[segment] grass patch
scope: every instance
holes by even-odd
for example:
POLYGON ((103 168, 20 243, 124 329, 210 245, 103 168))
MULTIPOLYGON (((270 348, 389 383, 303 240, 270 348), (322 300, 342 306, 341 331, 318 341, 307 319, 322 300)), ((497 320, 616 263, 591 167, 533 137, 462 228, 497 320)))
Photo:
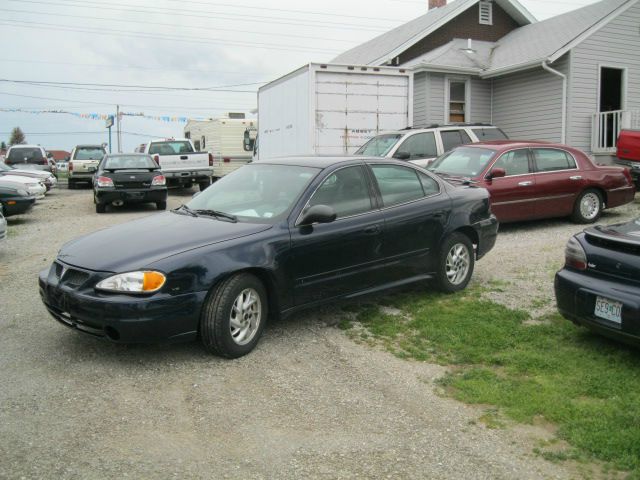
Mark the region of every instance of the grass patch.
POLYGON ((524 323, 529 317, 526 312, 511 309, 482 298, 482 289, 475 288, 453 295, 410 292, 384 298, 384 303, 402 311, 402 316, 385 314, 380 307, 373 305, 362 306, 354 312, 353 322, 361 325, 376 340, 398 356, 458 366, 440 382, 447 393, 464 402, 499 407, 496 412, 491 411, 479 420, 494 428, 501 428, 501 416, 523 423, 533 423, 537 417, 557 425, 557 436, 570 444, 573 450, 567 453, 542 451, 542 455, 555 460, 582 458, 606 461, 614 468, 632 472, 632 477, 640 476, 640 352, 592 334, 573 325, 556 314, 545 317, 543 323, 532 325, 524 323))

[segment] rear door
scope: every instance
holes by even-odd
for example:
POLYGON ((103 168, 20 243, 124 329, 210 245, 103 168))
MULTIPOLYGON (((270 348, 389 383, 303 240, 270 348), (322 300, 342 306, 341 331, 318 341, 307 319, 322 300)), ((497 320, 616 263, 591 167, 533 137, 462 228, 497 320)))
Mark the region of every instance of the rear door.
POLYGON ((502 154, 494 163, 489 172, 495 168, 503 168, 506 173, 505 177, 489 179, 484 180, 486 187, 490 192, 492 211, 501 222, 522 220, 535 217, 537 197, 536 188, 536 181, 528 147, 509 151, 502 154))
POLYGON ((531 148, 534 163, 536 188, 538 197, 536 205, 536 216, 543 217, 568 215, 572 213, 576 198, 585 187, 585 180, 578 169, 575 158, 567 151, 557 148, 531 148))

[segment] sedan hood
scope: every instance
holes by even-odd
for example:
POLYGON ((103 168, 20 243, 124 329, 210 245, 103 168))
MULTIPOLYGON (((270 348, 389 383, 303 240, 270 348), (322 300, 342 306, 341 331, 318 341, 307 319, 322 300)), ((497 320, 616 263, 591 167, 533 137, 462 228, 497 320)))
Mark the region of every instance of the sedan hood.
POLYGON ((0 182, 6 182, 25 185, 28 184, 38 184, 40 181, 40 179, 32 177, 28 177, 19 175, 0 175, 0 182))
POLYGON ((255 234, 270 229, 271 225, 226 222, 203 216, 195 217, 170 212, 166 212, 101 230, 68 242, 61 249, 58 256, 60 260, 71 265, 95 271, 124 272, 146 267, 158 260, 196 248, 255 234))
POLYGON ((636 246, 640 246, 640 218, 626 223, 610 225, 606 226, 602 225, 591 227, 585 230, 586 235, 610 241, 636 246))

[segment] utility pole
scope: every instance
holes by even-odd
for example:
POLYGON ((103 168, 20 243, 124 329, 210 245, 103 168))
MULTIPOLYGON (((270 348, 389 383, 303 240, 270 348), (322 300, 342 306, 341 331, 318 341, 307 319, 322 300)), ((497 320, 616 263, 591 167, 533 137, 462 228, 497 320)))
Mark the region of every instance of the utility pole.
POLYGON ((116 125, 117 145, 117 149, 118 153, 122 153, 121 144, 121 116, 119 110, 119 105, 117 105, 116 108, 116 125))
POLYGON ((106 121, 106 128, 108 128, 109 151, 109 153, 112 153, 112 142, 111 129, 114 123, 114 116, 110 114, 106 121))

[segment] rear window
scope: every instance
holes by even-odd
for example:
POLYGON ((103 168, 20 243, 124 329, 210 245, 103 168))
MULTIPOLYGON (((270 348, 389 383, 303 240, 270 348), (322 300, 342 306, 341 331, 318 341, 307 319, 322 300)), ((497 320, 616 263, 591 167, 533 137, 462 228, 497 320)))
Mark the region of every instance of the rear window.
POLYGON ((173 155, 177 154, 190 153, 194 152, 190 142, 186 141, 167 141, 165 142, 155 142, 150 145, 148 153, 152 155, 156 154, 161 155, 173 155))
POLYGON ((393 148, 403 135, 401 134, 385 134, 374 137, 356 151, 355 154, 368 156, 383 157, 393 148))
POLYGON ((143 169, 158 168, 158 166, 150 156, 134 155, 119 155, 117 156, 108 156, 105 160, 103 168, 107 170, 136 169, 143 169))
POLYGON ((77 147, 74 153, 73 160, 101 160, 104 156, 106 152, 103 148, 99 147, 77 147))
POLYGON ((9 153, 6 159, 5 158, 5 163, 11 164, 14 163, 29 163, 42 164, 44 158, 42 152, 40 148, 30 147, 21 147, 15 148, 15 147, 10 149, 9 153))
POLYGON ((503 140, 508 139, 507 135, 503 131, 498 128, 473 128, 472 130, 478 138, 480 142, 486 141, 499 140, 503 140))

